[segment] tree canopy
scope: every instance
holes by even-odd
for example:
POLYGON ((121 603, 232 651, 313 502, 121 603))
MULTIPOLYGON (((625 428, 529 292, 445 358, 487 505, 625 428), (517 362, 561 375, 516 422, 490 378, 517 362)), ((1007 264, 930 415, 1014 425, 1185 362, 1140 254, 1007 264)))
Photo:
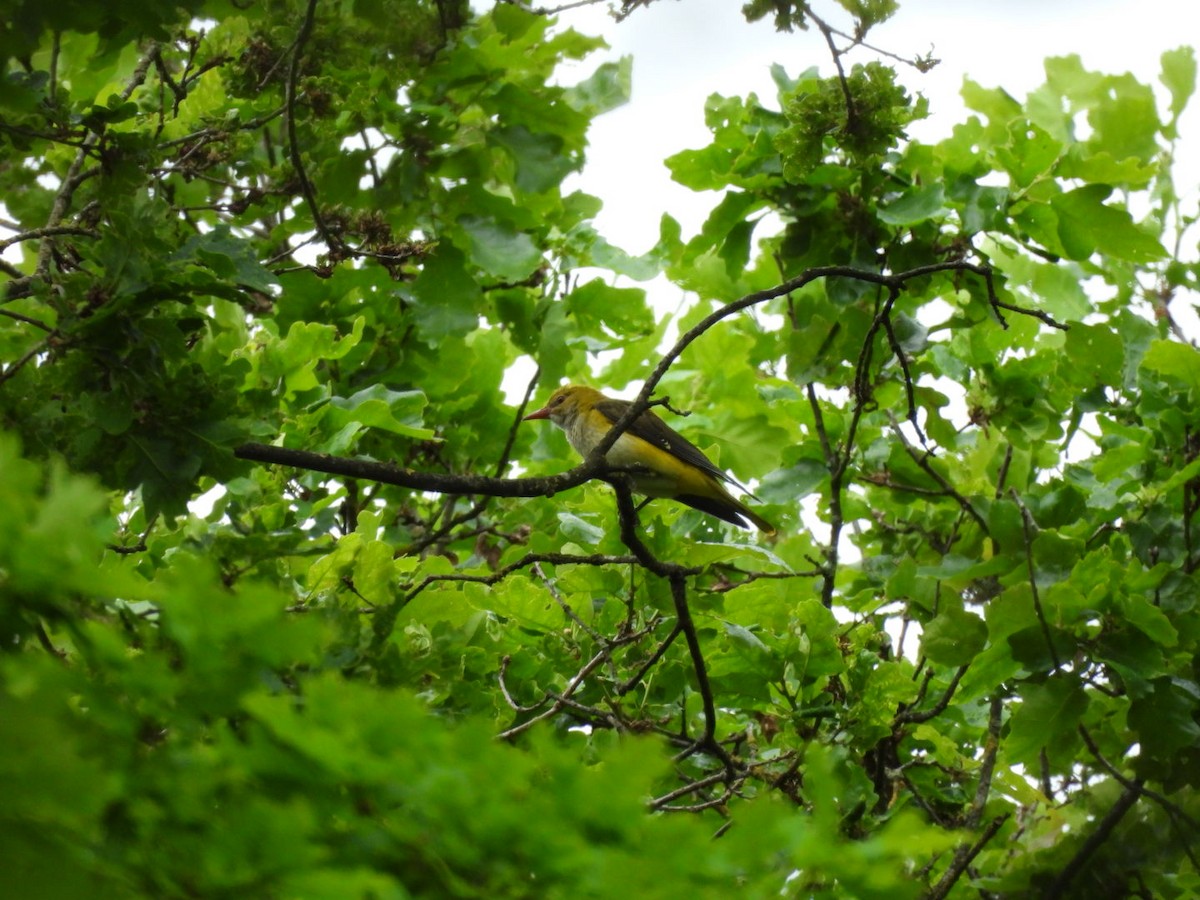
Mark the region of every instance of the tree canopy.
MULTIPOLYGON (((806 72, 772 67, 776 97, 712 95, 704 108, 711 141, 665 160, 676 182, 715 199, 698 229, 662 213, 658 243, 639 256, 593 225, 603 199, 563 186, 585 164, 589 123, 630 97, 632 60, 608 61, 566 86, 562 64, 588 59, 603 43, 522 2, 475 9, 462 0, 59 3, 8 0, 0 31, 0 727, 0 868, 25 897, 677 897, 1200 897, 1200 352, 1172 313, 1200 291, 1194 186, 1174 183, 1179 124, 1196 86, 1194 50, 1166 49, 1155 86, 1066 57, 1045 60, 1045 83, 1024 98, 967 80, 965 118, 934 143, 906 133, 928 111, 916 80, 935 60, 863 48, 871 28, 901 11, 892 0, 748 2, 745 17, 822 34, 829 59, 806 72), (636 508, 624 473, 575 456, 559 430, 520 422, 558 385, 586 383, 655 411, 756 494, 778 534, 765 538, 663 499, 636 508), (647 297, 663 276, 692 299, 672 313, 647 297)), ((624 0, 614 11, 632 29, 648 0, 624 0)))

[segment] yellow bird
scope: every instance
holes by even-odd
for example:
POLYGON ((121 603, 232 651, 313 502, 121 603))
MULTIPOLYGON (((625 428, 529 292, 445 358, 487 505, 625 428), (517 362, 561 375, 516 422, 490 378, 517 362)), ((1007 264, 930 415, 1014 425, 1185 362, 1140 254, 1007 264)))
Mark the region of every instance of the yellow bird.
MULTIPOLYGON (((650 498, 669 498, 744 528, 748 520, 765 534, 776 532, 772 525, 731 495, 721 482, 741 486, 717 467, 695 446, 670 427, 648 409, 637 417, 606 454, 606 460, 611 467, 629 470, 635 490, 650 498)), ((523 417, 527 420, 548 419, 564 430, 571 445, 585 458, 630 406, 628 401, 610 398, 590 387, 570 385, 557 389, 543 408, 523 417)))

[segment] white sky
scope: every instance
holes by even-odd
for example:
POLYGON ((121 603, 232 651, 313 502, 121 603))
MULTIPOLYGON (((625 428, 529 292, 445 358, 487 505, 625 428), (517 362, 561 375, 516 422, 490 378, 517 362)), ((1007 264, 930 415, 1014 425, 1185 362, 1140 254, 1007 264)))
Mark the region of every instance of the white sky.
MULTIPOLYGON (((601 198, 605 205, 596 225, 610 241, 632 252, 643 252, 656 242, 661 212, 669 212, 683 223, 685 236, 695 232, 715 201, 714 196, 696 193, 672 182, 662 160, 679 150, 705 146, 710 138, 703 121, 704 100, 712 93, 741 97, 753 90, 768 105, 774 106, 775 89, 768 68, 778 62, 793 76, 816 64, 825 75, 834 72, 829 52, 818 32, 777 33, 769 20, 749 25, 741 15, 741 0, 656 0, 618 26, 602 5, 559 13, 559 22, 587 34, 603 34, 612 48, 581 63, 580 78, 606 58, 634 56, 632 102, 597 119, 591 128, 587 169, 571 184, 601 198)), ((1200 6, 1189 21, 1184 11, 1194 0, 901 0, 899 13, 868 36, 869 43, 908 59, 929 53, 943 62, 927 75, 902 66, 902 79, 911 92, 929 97, 931 117, 909 129, 912 136, 931 141, 944 137, 966 114, 958 94, 964 75, 987 87, 1002 87, 1019 99, 1044 81, 1044 58, 1078 53, 1088 69, 1113 73, 1131 71, 1144 83, 1157 84, 1160 53, 1187 43, 1200 50, 1200 6)), ((1195 208, 1200 171, 1200 148, 1196 148, 1200 101, 1194 97, 1182 123, 1183 138, 1176 183, 1195 208)), ((817 0, 815 6, 831 25, 849 31, 849 20, 832 0, 817 0)), ((850 61, 865 62, 875 56, 859 49, 850 61)))

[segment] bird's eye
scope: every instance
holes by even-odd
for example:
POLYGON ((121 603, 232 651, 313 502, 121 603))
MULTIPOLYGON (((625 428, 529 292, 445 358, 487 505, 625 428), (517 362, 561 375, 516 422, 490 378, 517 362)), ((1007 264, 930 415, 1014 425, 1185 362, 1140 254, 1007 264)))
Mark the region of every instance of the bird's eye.
POLYGON ((561 395, 555 397, 551 399, 550 404, 552 406, 556 406, 561 404, 564 400, 565 396, 561 395))

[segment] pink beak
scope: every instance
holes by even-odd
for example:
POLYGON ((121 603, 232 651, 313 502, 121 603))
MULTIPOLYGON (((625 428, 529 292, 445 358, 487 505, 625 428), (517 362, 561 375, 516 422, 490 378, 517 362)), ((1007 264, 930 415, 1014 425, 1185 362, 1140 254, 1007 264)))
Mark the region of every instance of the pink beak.
POLYGON ((525 416, 522 421, 548 419, 550 415, 549 407, 547 406, 525 416))

